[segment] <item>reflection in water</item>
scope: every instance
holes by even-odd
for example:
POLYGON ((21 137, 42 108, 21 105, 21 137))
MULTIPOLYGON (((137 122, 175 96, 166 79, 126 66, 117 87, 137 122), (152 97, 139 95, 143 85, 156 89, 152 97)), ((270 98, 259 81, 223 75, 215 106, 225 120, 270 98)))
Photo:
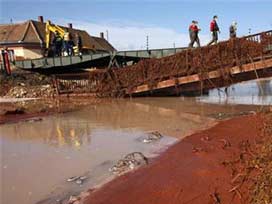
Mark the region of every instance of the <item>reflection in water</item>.
POLYGON ((264 105, 270 105, 272 102, 272 84, 271 79, 263 79, 259 80, 255 80, 249 82, 245 82, 234 85, 231 86, 226 89, 227 88, 215 89, 210 91, 208 96, 199 97, 199 100, 203 102, 211 103, 228 104, 241 104, 264 105), (223 90, 227 90, 226 92, 223 90))
MULTIPOLYGON (((56 126, 57 143, 53 143, 54 144, 59 147, 66 145, 70 146, 76 149, 80 149, 85 139, 86 144, 90 144, 91 140, 91 133, 89 125, 87 124, 80 126, 80 128, 75 129, 72 124, 66 124, 68 128, 64 128, 61 124, 60 126, 60 121, 57 121, 56 126)), ((51 137, 48 141, 47 139, 47 143, 52 143, 52 140, 53 141, 51 137)))
POLYGON ((21 122, 16 124, 6 125, 14 128, 5 128, 5 135, 7 135, 11 138, 18 140, 42 140, 44 144, 48 144, 52 146, 57 147, 68 146, 79 150, 82 145, 84 141, 86 145, 91 143, 91 129, 89 123, 82 123, 75 128, 75 122, 68 120, 63 120, 57 117, 54 117, 50 120, 43 119, 45 121, 32 123, 33 122, 21 122))
POLYGON ((270 96, 272 95, 272 91, 271 80, 259 80, 261 81, 257 81, 258 87, 258 96, 262 97, 265 96, 270 96))

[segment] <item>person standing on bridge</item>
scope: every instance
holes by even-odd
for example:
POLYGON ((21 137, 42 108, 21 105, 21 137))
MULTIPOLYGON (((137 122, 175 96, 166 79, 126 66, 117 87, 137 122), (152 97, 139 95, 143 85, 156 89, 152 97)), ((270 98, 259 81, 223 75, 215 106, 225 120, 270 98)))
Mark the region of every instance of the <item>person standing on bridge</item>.
POLYGON ((77 33, 76 34, 76 44, 78 51, 78 55, 81 56, 82 54, 82 40, 81 36, 77 33))
POLYGON ((54 47, 54 56, 61 56, 63 41, 63 40, 58 31, 56 31, 55 34, 53 41, 54 47))
POLYGON ((196 41, 198 47, 200 47, 200 41, 198 35, 199 31, 202 29, 198 28, 198 22, 193 20, 191 25, 189 27, 189 31, 190 41, 189 46, 191 49, 196 41))
POLYGON ((65 34, 64 32, 64 37, 63 42, 64 52, 65 56, 69 56, 73 55, 71 53, 71 34, 70 34, 68 29, 67 28, 65 34))
POLYGON ((231 38, 236 38, 237 26, 237 22, 234 21, 231 25, 229 29, 230 38, 233 39, 231 38))
POLYGON ((216 14, 213 18, 213 19, 210 24, 210 29, 212 37, 212 40, 207 44, 210 45, 214 43, 216 44, 218 40, 218 33, 220 33, 220 31, 219 27, 217 23, 217 20, 218 18, 216 14))

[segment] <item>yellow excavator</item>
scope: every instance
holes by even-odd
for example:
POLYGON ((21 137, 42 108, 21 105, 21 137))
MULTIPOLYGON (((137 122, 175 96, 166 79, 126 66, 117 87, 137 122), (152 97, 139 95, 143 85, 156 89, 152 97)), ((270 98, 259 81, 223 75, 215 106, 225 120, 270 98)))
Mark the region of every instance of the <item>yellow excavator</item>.
MULTIPOLYGON (((45 34, 46 33, 45 39, 46 47, 45 46, 47 54, 47 56, 50 48, 50 44, 51 38, 50 40, 51 34, 52 31, 55 34, 57 31, 61 37, 64 38, 64 37, 66 33, 66 31, 62 29, 62 28, 57 25, 51 24, 50 20, 46 22, 45 34)), ((79 47, 75 46, 73 48, 75 54, 78 54, 78 48, 79 47)))

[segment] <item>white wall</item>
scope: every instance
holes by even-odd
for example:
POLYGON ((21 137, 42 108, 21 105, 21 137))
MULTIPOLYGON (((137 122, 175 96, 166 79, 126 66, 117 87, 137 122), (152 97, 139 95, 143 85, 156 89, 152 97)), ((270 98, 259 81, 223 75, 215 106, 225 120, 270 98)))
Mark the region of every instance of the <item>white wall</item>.
MULTIPOLYGON (((42 56, 42 52, 40 48, 32 48, 16 47, 8 47, 9 50, 14 50, 15 58, 20 59, 30 59, 41 58, 42 56)), ((2 46, 0 49, 1 50, 2 46)))

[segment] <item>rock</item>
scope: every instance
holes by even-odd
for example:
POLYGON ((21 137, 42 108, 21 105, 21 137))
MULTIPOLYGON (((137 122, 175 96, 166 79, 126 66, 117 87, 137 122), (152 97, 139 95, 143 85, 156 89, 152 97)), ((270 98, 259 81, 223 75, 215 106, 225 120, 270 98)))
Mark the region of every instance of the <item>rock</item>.
POLYGON ((157 131, 155 131, 153 132, 148 133, 148 134, 147 138, 143 139, 143 141, 141 142, 146 143, 150 143, 154 141, 156 141, 162 138, 164 136, 162 135, 157 131))
POLYGON ((118 160, 116 164, 108 170, 110 171, 114 174, 121 174, 126 172, 130 170, 132 170, 138 167, 143 164, 143 163, 148 164, 148 161, 146 157, 140 152, 133 152, 128 154, 122 159, 118 160))

